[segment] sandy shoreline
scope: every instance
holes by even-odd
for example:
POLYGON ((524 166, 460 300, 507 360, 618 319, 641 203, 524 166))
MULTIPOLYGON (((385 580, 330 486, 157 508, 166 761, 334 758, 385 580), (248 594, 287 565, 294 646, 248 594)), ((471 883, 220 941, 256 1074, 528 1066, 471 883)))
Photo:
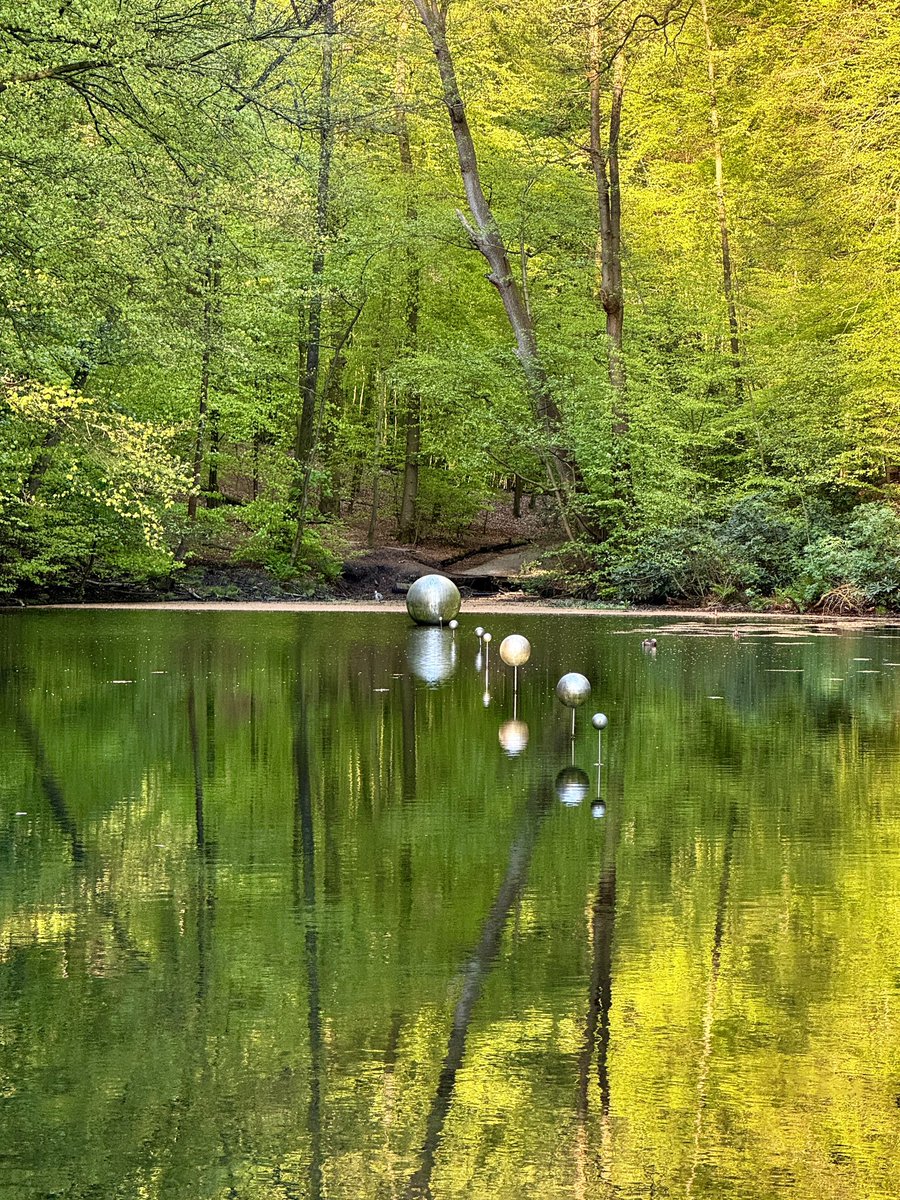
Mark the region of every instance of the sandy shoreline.
MULTIPOLYGON (((648 620, 702 621, 721 626, 751 623, 758 625, 801 623, 837 628, 882 627, 900 624, 900 614, 884 616, 831 616, 819 614, 777 613, 758 613, 747 611, 674 610, 670 608, 632 609, 617 607, 578 607, 539 601, 486 599, 466 601, 461 615, 510 615, 638 618, 648 620)), ((302 601, 178 600, 173 601, 59 603, 22 606, 0 605, 0 612, 13 613, 60 610, 121 611, 180 611, 322 613, 336 612, 406 614, 405 602, 401 600, 384 601, 322 600, 302 601)))

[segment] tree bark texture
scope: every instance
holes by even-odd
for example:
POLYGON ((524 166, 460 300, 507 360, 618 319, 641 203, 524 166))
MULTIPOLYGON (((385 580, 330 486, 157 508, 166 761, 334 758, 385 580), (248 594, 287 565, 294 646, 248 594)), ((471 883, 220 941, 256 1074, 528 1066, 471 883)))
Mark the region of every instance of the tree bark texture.
POLYGON ((488 279, 497 290, 516 342, 516 352, 523 369, 536 416, 544 427, 547 443, 543 458, 548 480, 557 500, 567 536, 573 538, 573 530, 566 512, 568 495, 576 479, 576 473, 564 452, 556 445, 561 423, 559 409, 553 396, 539 352, 534 322, 526 304, 522 290, 513 275, 507 249, 482 185, 477 157, 464 103, 460 94, 446 28, 446 1, 441 4, 431 0, 413 0, 432 45, 436 59, 456 150, 469 216, 459 215, 473 246, 479 250, 490 268, 488 279))

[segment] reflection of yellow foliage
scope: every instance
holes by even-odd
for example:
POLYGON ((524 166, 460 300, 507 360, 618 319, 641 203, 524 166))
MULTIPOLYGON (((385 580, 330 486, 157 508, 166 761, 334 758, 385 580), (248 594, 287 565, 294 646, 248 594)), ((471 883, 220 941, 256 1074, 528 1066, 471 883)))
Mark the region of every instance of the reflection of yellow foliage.
POLYGON ((58 908, 38 908, 19 910, 8 915, 0 923, 0 962, 8 961, 12 954, 22 947, 35 944, 59 945, 65 937, 73 932, 76 918, 71 911, 58 908))

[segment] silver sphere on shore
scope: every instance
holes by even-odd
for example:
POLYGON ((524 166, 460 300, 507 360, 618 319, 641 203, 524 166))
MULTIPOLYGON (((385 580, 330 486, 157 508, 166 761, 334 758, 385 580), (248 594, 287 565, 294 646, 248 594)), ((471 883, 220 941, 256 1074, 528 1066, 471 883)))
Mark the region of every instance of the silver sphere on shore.
POLYGON ((596 730, 601 731, 606 728, 608 724, 608 717, 603 713, 598 712, 591 717, 592 724, 596 730))
POLYGON ((527 638, 518 634, 512 634, 504 638, 499 647, 499 653, 502 660, 507 666, 518 667, 525 665, 528 661, 531 653, 531 645, 527 638))
POLYGON ((461 601, 459 590, 451 580, 442 575, 430 574, 419 578, 410 586, 406 599, 407 609, 410 616, 417 624, 433 626, 447 624, 451 619, 456 617, 460 609, 461 601))
POLYGON ((582 769, 569 766, 560 771, 556 778, 555 785, 556 794, 561 803, 568 807, 574 807, 580 805, 587 796, 590 785, 589 778, 582 769))
POLYGON ((584 704, 591 694, 591 685, 589 680, 583 675, 577 672, 569 672, 560 678, 556 686, 556 694, 561 703, 570 708, 574 708, 584 704))

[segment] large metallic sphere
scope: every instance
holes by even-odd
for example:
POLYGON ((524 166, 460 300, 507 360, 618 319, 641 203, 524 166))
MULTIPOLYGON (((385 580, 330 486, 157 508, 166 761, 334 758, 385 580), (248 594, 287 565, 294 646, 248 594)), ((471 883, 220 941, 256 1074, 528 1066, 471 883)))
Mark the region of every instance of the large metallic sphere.
POLYGON ((460 594, 455 584, 443 575, 431 574, 419 578, 410 586, 406 600, 408 613, 416 623, 423 625, 437 625, 446 624, 459 613, 461 601, 460 594))
POLYGON ((608 724, 608 717, 603 713, 597 712, 591 718, 594 728, 600 731, 606 728, 608 724))
POLYGON ((455 672, 457 660, 457 648, 452 634, 448 631, 436 628, 409 628, 407 640, 407 658, 412 674, 430 687, 437 687, 449 679, 455 672))
POLYGON ((499 650, 500 657, 507 666, 520 667, 528 662, 531 652, 531 645, 527 638, 518 634, 513 634, 504 638, 500 645, 499 650))
POLYGON ((586 702, 591 692, 591 684, 585 676, 577 672, 569 672, 560 679, 556 686, 556 694, 561 703, 571 708, 577 707, 586 702))
POLYGON ((573 807, 582 803, 589 791, 590 782, 588 777, 584 771, 576 767, 567 767, 560 771, 556 778, 555 785, 556 794, 561 803, 566 806, 573 807))
POLYGON ((529 738, 529 727, 524 721, 511 719, 503 723, 499 730, 499 742, 504 751, 511 757, 521 754, 527 746, 529 738))

